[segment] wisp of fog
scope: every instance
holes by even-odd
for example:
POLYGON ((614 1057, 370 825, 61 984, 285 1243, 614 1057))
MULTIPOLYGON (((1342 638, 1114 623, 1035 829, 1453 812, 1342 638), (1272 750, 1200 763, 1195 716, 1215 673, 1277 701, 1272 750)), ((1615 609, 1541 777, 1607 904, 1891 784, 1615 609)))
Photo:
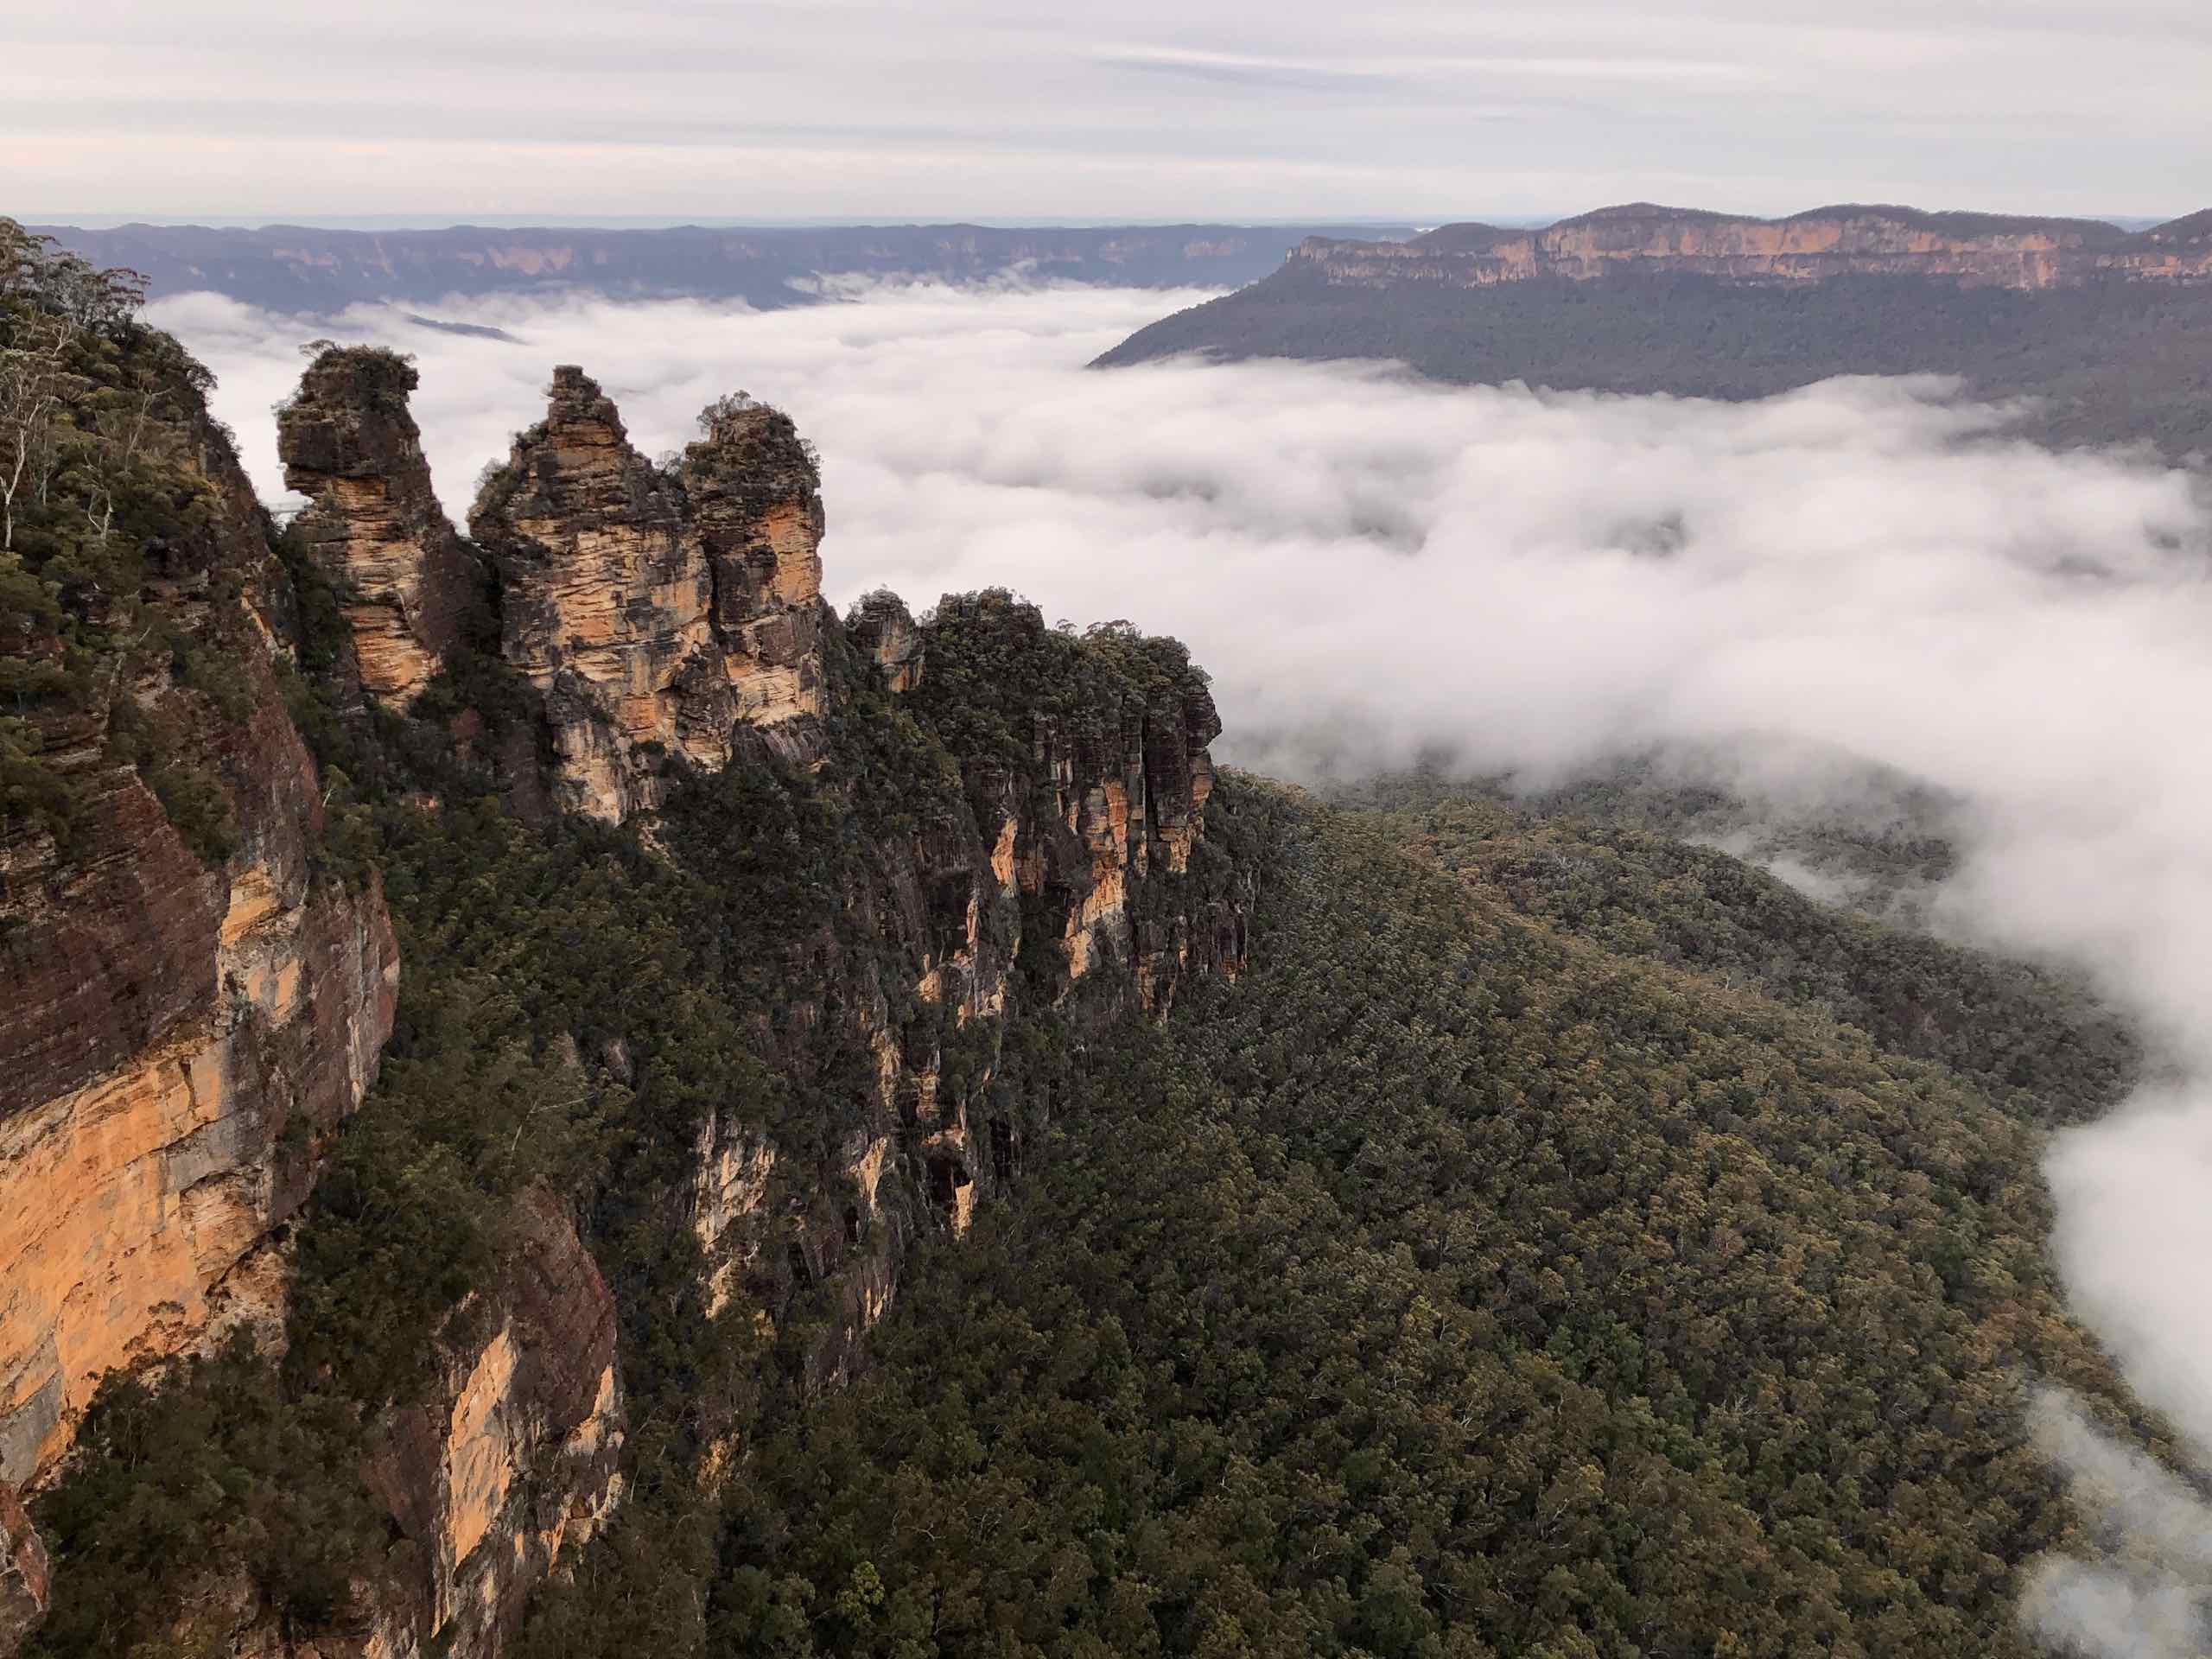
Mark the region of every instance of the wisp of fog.
MULTIPOLYGON (((2137 1389, 2212 1464, 2212 1304, 2195 1279, 2212 1249, 2212 508, 2201 480, 2136 456, 2043 451, 2005 436, 2006 411, 1963 402, 1941 380, 1836 381, 1755 404, 1422 385, 1385 365, 1176 364, 1091 372, 1087 359, 1191 294, 1010 287, 996 292, 882 288, 842 302, 760 314, 685 302, 471 302, 440 315, 506 331, 516 342, 429 331, 391 311, 362 310, 315 330, 204 295, 164 301, 152 313, 211 365, 258 486, 280 500, 270 407, 295 385, 310 331, 412 351, 423 377, 415 406, 448 510, 463 518, 477 471, 541 412, 550 365, 581 362, 619 402, 639 448, 656 454, 686 441, 702 404, 737 386, 786 408, 823 451, 832 598, 889 585, 920 608, 944 591, 1005 585, 1078 622, 1122 617, 1184 639, 1216 678, 1228 760, 1281 774, 1386 766, 1441 748, 1469 768, 1548 782, 1652 750, 1730 757, 1732 786, 1770 798, 1842 787, 1862 768, 1923 780, 1957 800, 1958 868, 1934 898, 1935 925, 1983 944, 2076 965, 2137 1019, 2163 1061, 2160 1082, 2099 1124, 2058 1136, 2049 1160, 2058 1260, 2076 1313, 2113 1347, 2137 1389)), ((2048 1640, 2091 1653, 2193 1653, 2198 1599, 2212 1587, 2212 1519, 2183 1484, 2045 1398, 2032 1421, 2088 1509, 2148 1541, 2120 1567, 2046 1562, 2023 1604, 2048 1640)))

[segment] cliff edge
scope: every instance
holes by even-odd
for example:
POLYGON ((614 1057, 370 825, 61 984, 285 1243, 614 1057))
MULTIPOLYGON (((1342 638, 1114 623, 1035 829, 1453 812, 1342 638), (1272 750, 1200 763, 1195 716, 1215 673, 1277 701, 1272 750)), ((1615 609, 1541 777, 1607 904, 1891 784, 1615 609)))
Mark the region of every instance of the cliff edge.
POLYGON ((464 539, 439 512, 408 403, 415 371, 391 353, 323 345, 278 419, 287 477, 313 504, 284 534, 256 505, 188 358, 135 321, 129 285, 22 240, 36 283, 7 293, 9 342, 48 340, 54 271, 114 296, 105 321, 56 345, 77 375, 101 363, 130 425, 87 400, 44 435, 102 498, 13 516, 0 566, 5 668, 29 715, 0 722, 8 791, 0 864, 0 1651, 98 1652, 117 1640, 269 1656, 494 1656, 522 1631, 545 1586, 575 1584, 609 1527, 692 1527, 742 1471, 765 1402, 803 1402, 849 1377, 925 1237, 957 1238, 1039 1152, 1089 1033, 1166 1013, 1190 976, 1241 966, 1252 876, 1207 835, 1223 810, 1206 747, 1220 721, 1183 647, 1119 626, 1077 636, 1004 591, 949 597, 921 618, 880 594, 842 620, 821 598, 823 514, 813 454, 786 416, 738 394, 709 405, 696 440, 665 467, 637 454, 613 403, 580 367, 554 370, 545 413, 487 477, 464 539))

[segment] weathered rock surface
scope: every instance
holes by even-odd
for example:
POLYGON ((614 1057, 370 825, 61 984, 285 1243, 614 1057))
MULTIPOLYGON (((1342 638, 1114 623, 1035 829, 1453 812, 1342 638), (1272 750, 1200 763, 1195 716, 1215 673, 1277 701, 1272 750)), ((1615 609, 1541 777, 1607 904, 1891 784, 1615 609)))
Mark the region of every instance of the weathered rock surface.
POLYGON ((11 1652, 38 1623, 48 1605, 50 1588, 47 1554, 14 1488, 0 1481, 0 1653, 11 1652))
POLYGON ((2212 243, 2201 214, 2132 236, 2101 221, 1924 213, 1901 207, 1848 206, 1817 209, 1782 219, 1763 220, 1640 203, 1605 208, 1534 231, 1471 224, 1451 225, 1404 242, 1346 241, 1313 237, 1290 255, 1337 286, 1383 286, 1402 283, 1468 288, 1546 278, 1586 282, 1629 271, 1681 273, 1751 283, 1807 283, 1847 275, 1936 276, 1969 284, 2031 289, 2082 285, 2105 278, 2169 283, 2212 283, 2212 243))
POLYGON ((495 1654, 519 1621, 527 1597, 551 1568, 564 1542, 589 1539, 610 1517, 622 1496, 623 1417, 613 1299, 569 1218, 551 1198, 535 1194, 522 1204, 512 1251, 498 1280, 457 1308, 441 1347, 441 1384, 429 1399, 397 1414, 369 1464, 368 1479, 413 1546, 410 1568, 378 1598, 378 1641, 391 1653, 495 1654))
POLYGON ((921 637, 906 607, 895 594, 882 590, 866 595, 855 609, 847 625, 856 646, 874 664, 884 677, 887 689, 894 694, 908 692, 919 684, 925 666, 921 637))
POLYGON ((1389 360, 1445 382, 1728 399, 1763 398, 1841 376, 1950 376, 1973 400, 2005 405, 2008 431, 2049 446, 2144 442, 2183 465, 2212 452, 2212 412, 2202 391, 2212 371, 2212 213, 2131 235, 2105 223, 1856 207, 1826 208, 1770 222, 1632 204, 1533 230, 1455 224, 1404 242, 1309 238, 1272 275, 1243 289, 1152 321, 1095 360, 1103 368, 1195 354, 1211 359, 1389 360))
POLYGON ((296 397, 279 411, 278 446, 288 486, 312 499, 296 524, 335 582, 353 633, 361 684, 368 694, 386 705, 402 709, 423 690, 457 645, 475 582, 475 563, 436 501, 417 429, 406 405, 418 378, 412 366, 392 353, 372 347, 331 348, 321 353, 306 372, 296 397))
MULTIPOLYGON (((271 1235, 305 1198, 316 1142, 359 1103, 393 1019, 397 956, 378 887, 348 887, 311 867, 322 812, 316 771, 284 713, 257 632, 235 601, 213 597, 213 574, 251 571, 260 559, 259 525, 244 517, 216 526, 213 563, 178 582, 161 602, 172 626, 223 646, 238 674, 237 713, 179 683, 165 663, 120 669, 105 715, 77 715, 47 734, 47 756, 80 791, 74 829, 66 841, 23 819, 0 833, 0 1479, 23 1484, 46 1474, 67 1447, 74 1421, 105 1371, 193 1349, 237 1319, 273 1318, 272 1287, 252 1267, 271 1235), (161 721, 173 751, 160 759, 200 766, 218 785, 236 831, 234 851, 212 865, 187 844, 137 766, 111 751, 110 726, 124 717, 161 721)), ((225 451, 216 492, 235 505, 245 487, 225 451)))
POLYGON ((665 474, 632 448, 613 404, 576 367, 556 368, 546 421, 518 436, 506 467, 488 480, 471 517, 472 533, 499 562, 505 656, 543 694, 555 758, 554 796, 561 806, 620 823, 664 798, 670 756, 708 770, 727 764, 741 723, 771 730, 786 755, 807 754, 823 703, 819 543, 823 521, 813 464, 785 416, 732 399, 702 416, 705 435, 665 474))
POLYGON ((497 1276, 455 1308, 436 1347, 436 1382, 427 1395, 384 1419, 364 1472, 372 1492, 388 1508, 400 1539, 376 1578, 355 1581, 353 1610, 339 1625, 302 1631, 283 1618, 244 1573, 215 1580, 180 1612, 174 1635, 179 1650, 229 1654, 236 1659, 412 1659, 496 1655, 519 1624, 530 1594, 550 1573, 564 1543, 592 1538, 622 1498, 623 1414, 613 1299, 565 1212, 544 1193, 531 1193, 518 1208, 512 1246, 497 1276))
MULTIPOLYGON (((103 616, 97 588, 82 616, 99 630, 77 639, 79 690, 29 709, 31 752, 67 790, 64 812, 0 817, 0 1654, 21 1639, 45 1599, 47 1561, 17 1496, 52 1476, 103 1376, 204 1349, 240 1323, 265 1332, 282 1324, 285 1301, 283 1228, 306 1198, 322 1145, 369 1088, 394 1017, 397 964, 393 933, 373 875, 350 885, 319 868, 324 784, 288 716, 270 663, 294 601, 248 482, 187 377, 145 403, 166 474, 162 528, 137 550, 133 609, 103 616)), ((15 616, 0 647, 30 661, 66 659, 64 639, 15 616)))
POLYGON ((808 1359, 807 1386, 832 1387, 855 1363, 857 1340, 896 1299, 906 1254, 920 1228, 966 1231, 980 1204, 1015 1180, 1027 1143, 1051 1105, 1001 1080, 1004 1043, 1020 1023, 1057 1003, 1083 1025, 1135 1006, 1164 1014, 1187 975, 1241 966, 1249 894, 1219 898, 1196 878, 1218 718, 1200 677, 1178 657, 1161 658, 1156 685, 1140 690, 1008 594, 950 599, 919 623, 890 594, 874 594, 855 609, 842 648, 924 728, 948 735, 960 766, 956 810, 875 847, 875 879, 841 899, 861 934, 891 947, 866 961, 822 957, 787 975, 797 1068, 836 1020, 868 1054, 867 1086, 848 1100, 832 1152, 817 1164, 734 1118, 701 1127, 690 1212, 710 1275, 709 1306, 723 1315, 771 1322, 798 1286, 835 1285, 836 1322, 808 1359), (958 677, 986 671, 994 658, 1065 677, 1039 687, 1036 709, 1007 698, 1014 748, 968 748, 957 715, 969 693, 958 677))

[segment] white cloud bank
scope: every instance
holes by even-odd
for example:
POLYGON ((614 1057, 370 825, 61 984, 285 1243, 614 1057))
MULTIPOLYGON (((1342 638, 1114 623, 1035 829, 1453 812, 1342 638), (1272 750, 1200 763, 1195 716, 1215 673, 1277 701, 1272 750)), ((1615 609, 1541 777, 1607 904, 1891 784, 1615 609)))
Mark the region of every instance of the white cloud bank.
MULTIPOLYGON (((1182 297, 1092 289, 973 295, 921 288, 769 315, 685 304, 482 305, 466 315, 519 335, 522 346, 428 333, 387 312, 358 313, 341 331, 416 352, 424 379, 416 406, 447 501, 459 518, 477 470, 540 412, 550 366, 580 361, 617 397, 642 449, 673 448, 709 397, 739 385, 789 409, 823 450, 833 598, 887 583, 920 607, 943 591, 1001 583, 1078 621, 1122 616, 1183 638, 1216 677, 1230 759, 1291 770, 1323 748, 1382 764, 1448 744, 1471 765, 1559 776, 1626 749, 1670 744, 1736 753, 1753 789, 1833 780, 1837 754, 1929 782, 1960 800, 1961 867, 1935 900, 1938 921, 1999 945, 2083 963, 2190 1078, 2057 1141, 2050 1160, 2058 1257, 2078 1313, 2111 1344, 2137 1388, 2212 1461, 2212 1303, 2199 1278, 2212 1252, 2212 509, 2201 480, 2115 455, 2049 454, 2004 437, 2001 412, 1955 402, 1940 381, 1839 381, 1753 405, 1421 386, 1376 366, 1167 365, 1093 374, 1085 360, 1182 297)), ((2090 1652, 2162 1654, 2193 1638, 2195 1593, 2212 1582, 2205 1513, 2170 1492, 2160 1529, 2196 1529, 2193 1554, 2145 1580, 2053 1567, 2027 1606, 2050 1639, 2090 1652)), ((154 308, 222 377, 219 398, 264 491, 277 493, 269 407, 297 378, 296 328, 218 299, 188 296, 154 308)), ((2050 1409, 2037 1423, 2078 1475, 2094 1442, 2050 1409)))

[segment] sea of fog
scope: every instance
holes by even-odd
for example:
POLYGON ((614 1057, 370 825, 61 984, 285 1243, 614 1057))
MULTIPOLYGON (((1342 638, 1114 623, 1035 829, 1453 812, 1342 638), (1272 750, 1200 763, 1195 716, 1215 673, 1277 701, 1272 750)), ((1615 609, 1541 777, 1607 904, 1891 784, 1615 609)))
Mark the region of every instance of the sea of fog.
MULTIPOLYGON (((1752 797, 1838 799, 1875 769, 1929 782, 1958 799, 1959 868, 1935 899, 1937 925, 2002 949, 2075 963, 2138 1020, 2172 1076, 2097 1125, 2056 1137, 2049 1160, 2059 1260, 2076 1310, 2212 1467, 2212 1301, 2197 1278, 2212 1253, 2212 500, 2202 479, 2121 454, 2049 454, 2006 436, 2006 411, 1963 402, 1941 380, 1837 381, 1756 404, 1424 386, 1385 365, 1169 364, 1098 373, 1083 365, 1146 321, 1204 296, 1088 289, 921 289, 859 291, 846 302, 764 314, 685 302, 476 302, 437 315, 505 330, 514 342, 429 331, 394 312, 364 308, 320 331, 413 352, 423 381, 414 404, 445 502, 462 519, 480 469, 541 412, 550 366, 579 362, 618 400, 639 448, 656 454, 683 443, 708 399, 737 387, 786 408, 823 453, 828 587, 839 603, 887 584, 920 610, 942 592, 1002 584, 1077 622, 1120 618, 1183 638, 1216 678, 1227 759, 1278 773, 1385 766, 1443 747, 1469 767, 1556 782, 1625 753, 1693 753, 1752 797)), ((2063 1398, 2040 1395, 2032 1425, 2088 1503, 2137 1532, 2156 1567, 2046 1562, 2025 1603, 2045 1635, 2097 1653, 2195 1653, 2194 1599, 2212 1586, 2212 1521, 2182 1484, 2096 1434, 2063 1398)), ((296 381, 307 327, 204 295, 152 308, 220 377, 215 398, 265 496, 282 501, 270 410, 296 381)))

